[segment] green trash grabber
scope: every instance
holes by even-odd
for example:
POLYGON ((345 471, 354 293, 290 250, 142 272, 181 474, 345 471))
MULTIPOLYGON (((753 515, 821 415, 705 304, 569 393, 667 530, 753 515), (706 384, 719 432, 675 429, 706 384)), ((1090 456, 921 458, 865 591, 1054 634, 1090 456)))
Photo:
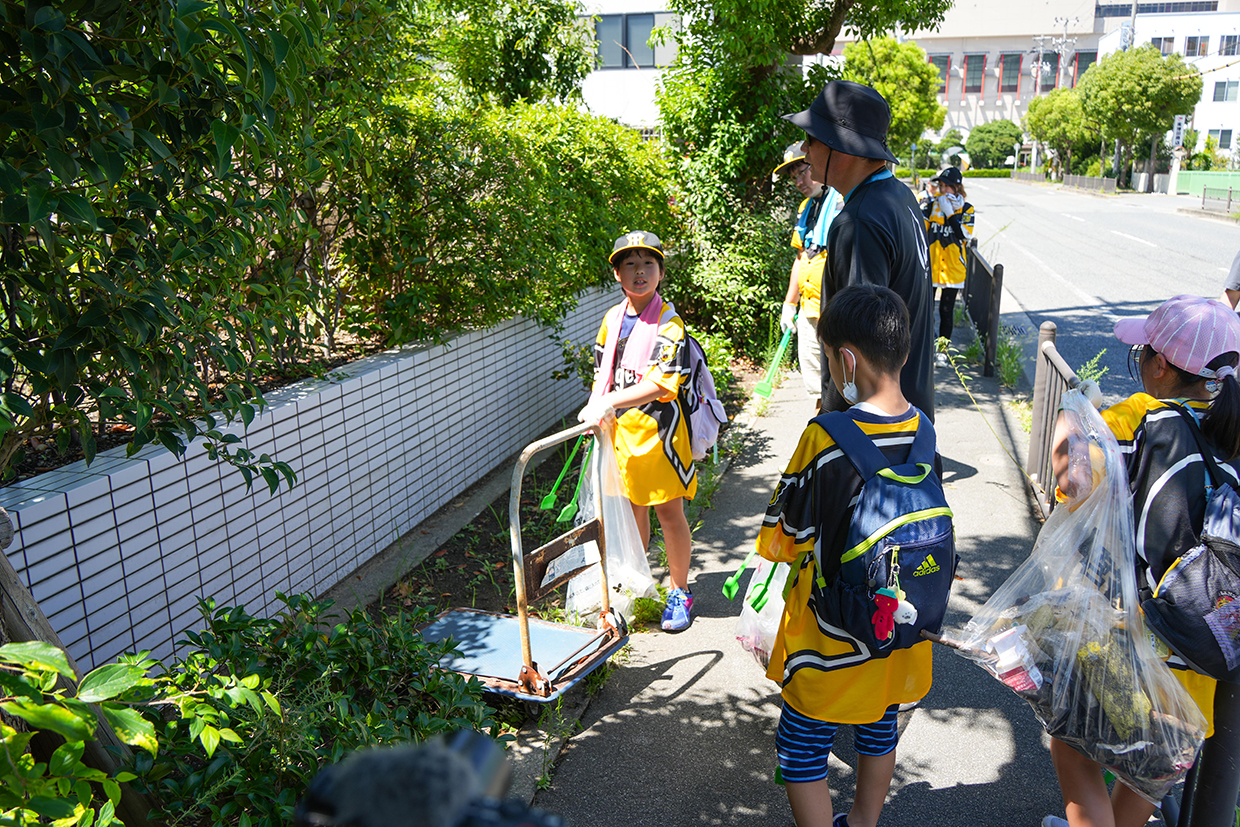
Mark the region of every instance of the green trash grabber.
POLYGON ((757 384, 755 393, 764 398, 769 398, 773 390, 774 378, 782 363, 793 332, 793 327, 784 331, 775 355, 764 379, 757 384))
POLYGON ((551 509, 554 505, 557 491, 570 467, 575 455, 581 444, 585 435, 581 434, 577 439, 561 471, 550 492, 541 500, 540 509, 545 510, 551 509))
POLYGON ((572 520, 575 516, 579 508, 578 501, 583 479, 586 473, 588 464, 594 446, 594 442, 592 439, 587 448, 583 457, 582 467, 573 496, 569 503, 562 509, 555 522, 566 522, 572 520))
POLYGON ((722 588, 722 592, 728 600, 733 600, 739 589, 739 582, 742 576, 747 569, 757 553, 756 548, 749 553, 741 567, 730 577, 726 580, 722 588))

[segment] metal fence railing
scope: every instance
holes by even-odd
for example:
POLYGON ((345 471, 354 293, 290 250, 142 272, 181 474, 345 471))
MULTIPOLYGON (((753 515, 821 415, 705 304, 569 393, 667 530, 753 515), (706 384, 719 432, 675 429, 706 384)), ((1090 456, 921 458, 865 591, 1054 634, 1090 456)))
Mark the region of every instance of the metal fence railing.
POLYGON ((1224 211, 1229 214, 1236 210, 1240 210, 1240 191, 1232 188, 1202 187, 1202 209, 1224 211))
POLYGON ((1034 493, 1043 516, 1048 517, 1055 505, 1054 491, 1055 485, 1051 464, 1052 438, 1063 393, 1081 384, 1079 378, 1055 348, 1056 324, 1047 320, 1040 326, 1036 354, 1029 453, 1026 470, 1035 487, 1034 493))
POLYGON ((1000 301, 1002 292, 1003 264, 991 265, 978 251, 976 237, 966 246, 966 279, 964 289, 965 307, 982 341, 984 354, 983 375, 989 377, 995 374, 1000 323, 1000 301))
POLYGON ((1013 170, 1012 175, 1013 180, 1043 183, 1047 180, 1045 173, 1022 172, 1013 170))
POLYGON ((1111 178, 1076 175, 1063 175, 1063 185, 1076 188, 1113 194, 1116 190, 1116 178, 1111 178))

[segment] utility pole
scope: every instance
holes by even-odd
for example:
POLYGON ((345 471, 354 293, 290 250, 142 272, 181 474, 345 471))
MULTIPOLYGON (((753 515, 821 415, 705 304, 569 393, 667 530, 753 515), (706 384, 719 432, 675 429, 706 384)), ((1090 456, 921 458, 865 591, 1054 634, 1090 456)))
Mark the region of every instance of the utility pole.
MULTIPOLYGON (((1045 68, 1043 64, 1043 59, 1046 41, 1054 39, 1050 36, 1046 35, 1039 35, 1032 38, 1038 43, 1037 59, 1033 66, 1031 73, 1035 78, 1035 86, 1034 97, 1040 96, 1042 89, 1042 79, 1045 68)), ((1035 137, 1031 142, 1032 146, 1030 167, 1035 173, 1038 161, 1038 143, 1035 137)))

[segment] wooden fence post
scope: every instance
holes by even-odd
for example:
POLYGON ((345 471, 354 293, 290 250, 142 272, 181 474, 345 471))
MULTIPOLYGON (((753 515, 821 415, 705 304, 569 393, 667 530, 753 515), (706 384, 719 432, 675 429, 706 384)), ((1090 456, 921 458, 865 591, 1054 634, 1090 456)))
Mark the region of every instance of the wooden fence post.
MULTIPOLYGON (((14 533, 10 516, 0 507, 0 625, 10 642, 42 641, 63 650, 78 679, 82 678, 82 672, 3 552, 12 541, 14 533)), ((113 776, 119 771, 132 754, 129 749, 117 736, 105 719, 99 715, 95 738, 86 740, 82 763, 113 776)), ((129 827, 151 827, 148 815, 152 808, 149 801, 128 784, 121 784, 122 796, 116 810, 117 816, 129 827)), ((46 761, 64 739, 49 733, 31 739, 31 750, 37 760, 46 761)), ((72 692, 77 687, 62 677, 60 683, 72 692)))

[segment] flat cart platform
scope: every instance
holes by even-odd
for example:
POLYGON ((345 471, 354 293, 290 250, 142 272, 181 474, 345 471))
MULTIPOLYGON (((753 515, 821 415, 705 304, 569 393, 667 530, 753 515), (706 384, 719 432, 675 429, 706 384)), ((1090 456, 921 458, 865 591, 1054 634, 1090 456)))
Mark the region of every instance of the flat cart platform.
MULTIPOLYGON (((418 631, 430 643, 450 639, 457 643, 458 653, 441 659, 441 667, 478 678, 488 691, 529 702, 542 703, 553 702, 628 643, 627 623, 611 609, 606 574, 606 546, 602 520, 598 515, 527 554, 522 547, 519 509, 524 472, 534 454, 593 431, 595 438, 604 437, 597 425, 583 425, 558 433, 525 447, 513 472, 509 511, 517 610, 515 615, 464 608, 450 608, 418 631), (591 567, 581 566, 543 583, 550 563, 578 545, 596 544, 601 572, 601 609, 596 629, 530 618, 527 606, 591 567)), ((601 514, 599 483, 592 486, 595 515, 601 514)), ((597 476, 600 463, 596 462, 589 469, 597 476)))

